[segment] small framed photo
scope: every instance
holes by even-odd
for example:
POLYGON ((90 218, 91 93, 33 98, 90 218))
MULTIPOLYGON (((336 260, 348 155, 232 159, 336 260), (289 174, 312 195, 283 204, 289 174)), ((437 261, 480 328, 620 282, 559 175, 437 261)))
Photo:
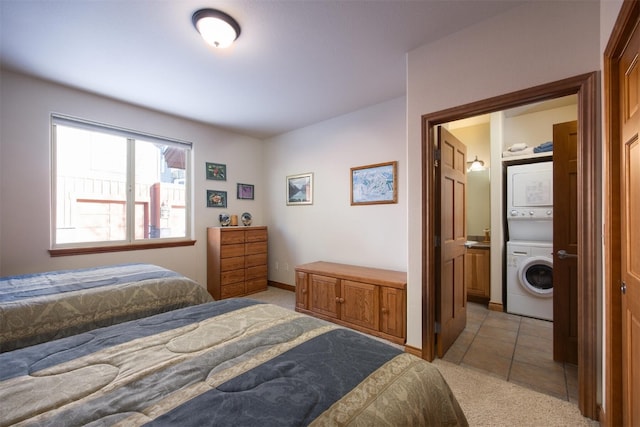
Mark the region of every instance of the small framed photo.
POLYGON ((255 185, 238 183, 237 186, 237 199, 244 199, 253 200, 254 198, 254 186, 255 185))
POLYGON ((397 160, 391 162, 381 163, 351 168, 351 205, 390 204, 397 203, 397 160))
POLYGON ((225 191, 211 190, 207 190, 207 207, 216 207, 227 208, 227 192, 225 191))
POLYGON ((206 162, 206 179, 211 180, 215 180, 226 181, 227 177, 226 169, 226 165, 222 164, 212 163, 206 162))
POLYGON ((286 177, 286 189, 287 205, 309 205, 313 203, 313 173, 306 173, 304 174, 292 175, 286 177))

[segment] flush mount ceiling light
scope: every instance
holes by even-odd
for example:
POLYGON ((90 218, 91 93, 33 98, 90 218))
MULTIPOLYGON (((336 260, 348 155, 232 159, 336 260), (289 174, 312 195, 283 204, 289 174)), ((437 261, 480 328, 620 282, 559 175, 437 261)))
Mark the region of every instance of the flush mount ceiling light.
POLYGON ((227 48, 237 39, 241 31, 239 24, 233 18, 227 14, 218 10, 212 9, 202 9, 195 12, 192 17, 192 21, 194 26, 208 44, 217 48, 227 48))
POLYGON ((466 162, 469 166, 467 170, 468 172, 473 171, 480 171, 485 169, 483 161, 478 159, 477 155, 476 155, 474 160, 470 162, 466 162))

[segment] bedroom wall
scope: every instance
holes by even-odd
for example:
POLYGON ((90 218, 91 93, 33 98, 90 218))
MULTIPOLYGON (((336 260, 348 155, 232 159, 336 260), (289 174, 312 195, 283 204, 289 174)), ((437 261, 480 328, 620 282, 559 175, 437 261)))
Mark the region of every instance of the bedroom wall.
POLYGON ((405 271, 407 267, 406 193, 406 99, 402 97, 275 137, 265 141, 265 180, 271 194, 264 203, 269 229, 269 279, 295 286, 294 265, 322 260, 405 271), (350 168, 398 160, 398 204, 350 206, 350 168), (309 172, 314 174, 313 205, 286 206, 286 176, 309 172))
MULTIPOLYGON (((430 113, 600 69, 599 11, 600 5, 597 1, 575 2, 528 2, 506 13, 414 50, 408 53, 407 125, 408 129, 408 173, 410 177, 419 177, 421 173, 421 115, 430 113)), ((409 282, 408 301, 408 344, 420 348, 422 332, 421 281, 422 260, 421 239, 421 182, 417 179, 409 179, 408 198, 408 237, 409 259, 408 278, 409 282)), ((492 212, 503 208, 498 205, 492 205, 492 212)), ((492 238, 501 238, 492 229, 492 238)))
POLYGON ((256 139, 224 131, 214 127, 148 110, 25 76, 1 69, 0 88, 0 182, 0 275, 8 275, 127 262, 152 262, 180 272, 206 286, 206 226, 219 225, 218 214, 222 212, 235 213, 252 212, 256 226, 265 223, 262 204, 267 196, 263 178, 262 143, 256 139), (50 238, 50 116, 52 112, 60 113, 103 123, 192 142, 193 146, 194 201, 193 206, 195 246, 52 258, 48 253, 50 238), (206 189, 226 190, 228 194, 228 209, 206 208, 206 189), (205 177, 205 161, 227 164, 228 181, 207 181, 205 177), (236 200, 236 182, 255 184, 255 201, 236 200))

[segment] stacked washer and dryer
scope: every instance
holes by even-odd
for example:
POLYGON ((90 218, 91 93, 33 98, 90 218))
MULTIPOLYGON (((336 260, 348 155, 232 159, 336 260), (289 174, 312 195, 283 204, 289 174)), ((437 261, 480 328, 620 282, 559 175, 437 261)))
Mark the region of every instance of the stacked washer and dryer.
POLYGON ((508 233, 506 267, 507 312, 552 321, 553 318, 553 163, 549 161, 507 167, 507 219, 508 233))

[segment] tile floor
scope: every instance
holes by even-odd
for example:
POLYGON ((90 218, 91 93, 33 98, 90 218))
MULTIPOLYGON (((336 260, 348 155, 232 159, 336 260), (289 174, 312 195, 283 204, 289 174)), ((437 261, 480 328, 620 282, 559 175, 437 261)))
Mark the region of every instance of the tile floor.
MULTIPOLYGON (((577 366, 552 361, 552 326, 551 322, 488 310, 486 306, 474 303, 468 303, 467 326, 460 336, 445 355, 444 360, 472 369, 480 370, 507 381, 577 404, 577 366)), ((295 305, 295 293, 270 286, 268 291, 250 295, 247 297, 279 305, 293 310, 295 305)))
POLYGON ((486 306, 469 302, 467 313, 467 326, 463 332, 442 359, 462 366, 482 370, 502 379, 577 404, 578 400, 577 373, 577 366, 553 361, 552 345, 553 341, 553 326, 552 322, 488 310, 486 306))

